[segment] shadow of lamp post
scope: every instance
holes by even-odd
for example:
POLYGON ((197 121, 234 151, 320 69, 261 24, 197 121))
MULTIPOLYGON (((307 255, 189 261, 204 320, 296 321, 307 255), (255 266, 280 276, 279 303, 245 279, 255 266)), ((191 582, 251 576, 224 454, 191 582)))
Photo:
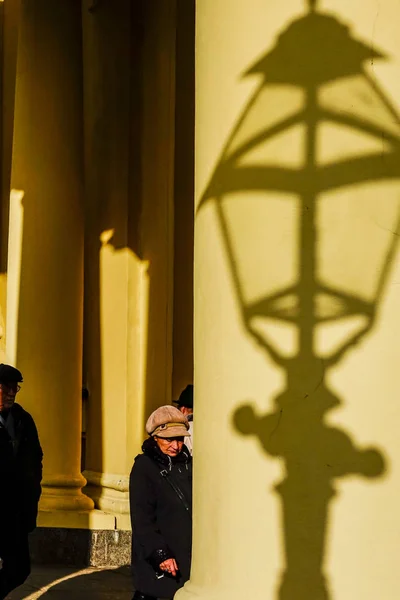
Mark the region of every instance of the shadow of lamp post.
POLYGON ((267 454, 284 460, 286 475, 276 488, 282 500, 282 518, 286 564, 279 590, 280 600, 323 600, 330 598, 323 565, 329 504, 335 493, 333 480, 352 473, 375 478, 385 471, 383 456, 375 449, 357 449, 348 434, 326 423, 326 413, 341 402, 325 383, 325 373, 371 330, 397 246, 400 229, 398 183, 400 179, 400 116, 363 65, 385 56, 352 36, 349 29, 334 16, 317 11, 315 2, 309 2, 308 12, 290 24, 279 37, 275 46, 245 74, 261 76, 261 81, 228 140, 199 206, 213 200, 245 329, 286 374, 287 387, 275 400, 275 410, 259 417, 250 404, 242 406, 234 414, 235 427, 243 434, 256 434, 267 454), (356 143, 336 143, 341 134, 356 143))

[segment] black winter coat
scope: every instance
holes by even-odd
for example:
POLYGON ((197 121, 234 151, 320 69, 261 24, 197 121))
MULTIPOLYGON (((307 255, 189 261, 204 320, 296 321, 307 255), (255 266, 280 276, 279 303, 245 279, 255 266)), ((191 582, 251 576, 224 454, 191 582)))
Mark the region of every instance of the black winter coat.
MULTIPOLYGON (((34 421, 30 414, 19 405, 15 403, 11 409, 11 413, 14 419, 15 435, 15 441, 11 439, 7 430, 0 421, 0 480, 1 484, 0 505, 0 512, 9 516, 4 526, 11 525, 17 520, 28 533, 35 529, 38 509, 38 502, 41 494, 42 464, 43 455, 34 421)), ((2 528, 0 527, 0 537, 2 528)))
POLYGON ((151 438, 143 442, 143 454, 137 456, 130 475, 130 499, 132 530, 132 571, 135 590, 157 598, 172 598, 177 590, 189 579, 191 558, 192 532, 191 506, 192 502, 192 460, 189 452, 185 446, 177 457, 171 458, 160 451, 155 440, 151 438), (176 578, 166 572, 162 578, 157 578, 157 573, 161 573, 159 564, 169 558, 175 558, 180 572, 176 578), (184 496, 185 501, 181 500, 176 492, 170 484, 168 478, 176 485, 184 496), (159 471, 164 471, 165 477, 159 471))

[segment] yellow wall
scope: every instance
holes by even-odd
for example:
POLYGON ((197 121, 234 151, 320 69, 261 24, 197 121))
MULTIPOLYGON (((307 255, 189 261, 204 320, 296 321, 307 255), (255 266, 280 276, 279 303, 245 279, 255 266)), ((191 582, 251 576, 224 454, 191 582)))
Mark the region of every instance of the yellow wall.
POLYGON ((382 6, 370 1, 321 2, 322 15, 310 15, 300 0, 283 2, 203 0, 197 4, 196 125, 195 343, 196 445, 194 484, 194 538, 192 578, 176 598, 281 600, 398 598, 400 590, 397 569, 399 516, 397 506, 400 473, 399 416, 399 286, 400 266, 398 250, 400 108, 398 2, 389 0, 382 6))

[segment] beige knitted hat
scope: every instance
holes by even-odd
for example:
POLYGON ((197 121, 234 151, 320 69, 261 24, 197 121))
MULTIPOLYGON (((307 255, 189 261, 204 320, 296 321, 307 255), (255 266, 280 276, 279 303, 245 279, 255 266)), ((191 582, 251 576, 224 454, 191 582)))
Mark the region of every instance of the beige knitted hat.
POLYGON ((146 430, 149 435, 165 438, 169 437, 190 436, 189 430, 189 424, 187 418, 181 411, 174 407, 169 405, 165 405, 160 407, 151 414, 146 423, 146 430))

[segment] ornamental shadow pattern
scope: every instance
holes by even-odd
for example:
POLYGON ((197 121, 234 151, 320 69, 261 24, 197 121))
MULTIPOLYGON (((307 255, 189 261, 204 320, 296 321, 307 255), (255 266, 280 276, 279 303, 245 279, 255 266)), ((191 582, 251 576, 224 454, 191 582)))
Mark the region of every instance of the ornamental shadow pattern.
POLYGON ((244 403, 231 415, 236 429, 240 434, 257 437, 267 456, 283 460, 285 476, 274 488, 280 499, 285 564, 276 594, 279 600, 325 600, 332 599, 324 564, 329 514, 337 480, 353 474, 372 479, 383 476, 386 468, 383 452, 375 447, 360 448, 349 433, 327 423, 327 414, 344 403, 327 385, 327 373, 370 333, 377 321, 378 311, 397 248, 400 231, 400 115, 368 69, 368 63, 387 59, 384 53, 364 43, 334 15, 319 11, 316 2, 310 2, 305 12, 281 32, 274 46, 244 74, 260 77, 261 82, 245 108, 227 142, 198 208, 213 201, 224 244, 243 325, 248 333, 285 374, 286 386, 275 398, 272 411, 260 415, 250 403, 244 403))

